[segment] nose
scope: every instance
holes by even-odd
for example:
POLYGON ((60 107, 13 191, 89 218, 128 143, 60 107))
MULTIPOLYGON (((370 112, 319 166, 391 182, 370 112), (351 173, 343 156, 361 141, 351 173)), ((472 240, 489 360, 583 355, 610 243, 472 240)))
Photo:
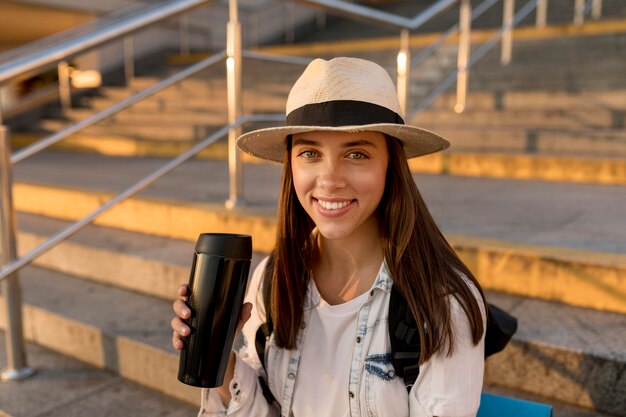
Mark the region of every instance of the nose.
POLYGON ((327 159, 326 159, 320 168, 321 170, 318 177, 318 184, 323 190, 330 191, 344 187, 346 183, 344 168, 340 163, 327 159))

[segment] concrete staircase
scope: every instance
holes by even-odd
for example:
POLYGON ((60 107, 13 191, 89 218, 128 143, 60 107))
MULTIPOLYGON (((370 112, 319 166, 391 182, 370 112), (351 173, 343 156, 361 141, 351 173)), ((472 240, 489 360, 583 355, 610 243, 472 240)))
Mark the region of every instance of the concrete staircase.
MULTIPOLYGON (((623 416, 624 387, 626 304, 623 288, 626 277, 625 197, 621 186, 573 185, 419 175, 415 177, 434 215, 461 256, 479 278, 492 301, 513 312, 520 319, 520 330, 509 348, 489 360, 485 382, 496 389, 513 389, 521 395, 541 395, 544 402, 573 404, 577 412, 623 416)), ((177 399, 197 406, 199 392, 176 382, 177 356, 170 346, 171 299, 178 284, 186 281, 195 237, 203 231, 235 231, 254 235, 255 263, 272 247, 277 186, 280 174, 279 166, 257 164, 249 166, 245 191, 253 205, 231 213, 220 207, 227 194, 225 162, 196 160, 186 164, 152 188, 124 204, 44 256, 22 271, 26 338, 32 342, 177 399)), ((18 210, 20 254, 98 205, 137 178, 165 162, 156 158, 135 159, 53 153, 39 155, 16 166, 15 202, 18 210)))
MULTIPOLYGON (((454 96, 447 94, 410 122, 436 130, 453 141, 453 151, 411 161, 415 179, 440 227, 485 288, 490 300, 519 317, 519 332, 505 351, 487 360, 486 390, 554 404, 556 416, 626 416, 626 209, 623 114, 626 109, 626 85, 572 89, 505 90, 483 86, 472 91, 467 112, 459 115, 451 112, 454 96)), ((31 364, 40 370, 32 379, 0 385, 0 415, 16 416, 193 415, 199 403, 199 391, 176 382, 178 356, 170 345, 171 300, 178 285, 187 281, 194 242, 200 232, 239 232, 253 235, 255 264, 273 248, 276 203, 281 167, 273 164, 247 163, 244 193, 251 204, 230 212, 222 206, 229 193, 224 144, 215 144, 196 160, 191 160, 20 271, 24 296, 24 327, 31 364)), ((225 123, 225 92, 222 69, 216 67, 67 140, 60 148, 33 157, 14 166, 14 200, 18 213, 20 255, 165 163, 166 159, 225 123)), ((301 71, 302 67, 248 61, 245 67, 245 112, 281 112, 289 87, 301 71)), ((157 76, 141 76, 126 88, 108 87, 82 107, 43 124, 53 131, 158 80, 157 76)), ((380 62, 390 63, 394 52, 378 52, 380 62)), ((5 327, 4 306, 0 305, 0 329, 5 327)), ((5 353, 0 347, 0 368, 5 365, 5 353)), ((356 50, 355 55, 369 56, 374 52, 356 50)), ((618 76, 620 68, 610 63, 611 71, 618 76)), ((441 68, 450 64, 442 57, 441 68)))

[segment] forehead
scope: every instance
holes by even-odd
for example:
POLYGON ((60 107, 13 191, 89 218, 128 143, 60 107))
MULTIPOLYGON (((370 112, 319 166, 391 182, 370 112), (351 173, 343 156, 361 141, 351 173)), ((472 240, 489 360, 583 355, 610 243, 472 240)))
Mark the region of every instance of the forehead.
POLYGON ((327 142, 332 143, 346 143, 366 141, 371 143, 376 146, 384 144, 386 139, 384 134, 380 132, 372 131, 338 132, 340 131, 312 131, 310 132, 297 133, 293 135, 294 146, 303 141, 307 142, 312 141, 322 144, 327 142))

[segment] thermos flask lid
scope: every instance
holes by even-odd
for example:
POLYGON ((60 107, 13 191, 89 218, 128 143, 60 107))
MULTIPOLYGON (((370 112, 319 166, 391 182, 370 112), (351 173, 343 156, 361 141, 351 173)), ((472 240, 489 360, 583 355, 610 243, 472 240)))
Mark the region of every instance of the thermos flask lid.
POLYGON ((251 236, 241 234, 219 233, 202 233, 199 237, 196 243, 195 252, 215 255, 227 258, 246 259, 251 259, 252 253, 252 243, 251 236))

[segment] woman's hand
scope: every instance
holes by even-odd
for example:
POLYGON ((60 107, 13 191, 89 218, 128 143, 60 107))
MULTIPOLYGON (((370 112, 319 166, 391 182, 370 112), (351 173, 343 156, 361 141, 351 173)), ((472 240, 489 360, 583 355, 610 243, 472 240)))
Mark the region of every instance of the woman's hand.
POLYGON ((188 285, 182 285, 178 288, 177 295, 180 297, 174 301, 173 308, 176 315, 171 321, 171 325, 173 332, 172 345, 176 350, 180 350, 185 346, 181 337, 190 335, 190 329, 183 320, 191 317, 191 311, 182 298, 186 297, 188 292, 188 285))
MULTIPOLYGON (((172 345, 176 350, 180 350, 184 347, 184 343, 182 337, 190 335, 190 328, 183 320, 189 319, 191 315, 191 311, 183 299, 188 295, 188 286, 184 284, 179 287, 177 291, 179 298, 174 301, 173 305, 173 309, 176 315, 171 321, 171 326, 173 330, 172 345)), ((243 307, 242 307, 236 331, 236 335, 240 332, 244 325, 250 317, 252 307, 251 303, 244 303, 243 307)))
MULTIPOLYGON (((177 290, 179 298, 174 301, 173 308, 176 315, 171 321, 171 326, 173 330, 172 345, 176 350, 180 350, 184 347, 184 343, 181 337, 190 335, 190 329, 183 320, 190 318, 192 312, 183 300, 188 294, 188 285, 181 285, 177 290)), ((234 371, 236 359, 234 352, 231 352, 229 363, 226 372, 223 385, 216 389, 226 407, 231 400, 230 384, 234 376, 234 371)), ((251 317, 252 303, 244 303, 240 315, 238 324, 236 330, 236 336, 241 331, 245 323, 251 317)))

